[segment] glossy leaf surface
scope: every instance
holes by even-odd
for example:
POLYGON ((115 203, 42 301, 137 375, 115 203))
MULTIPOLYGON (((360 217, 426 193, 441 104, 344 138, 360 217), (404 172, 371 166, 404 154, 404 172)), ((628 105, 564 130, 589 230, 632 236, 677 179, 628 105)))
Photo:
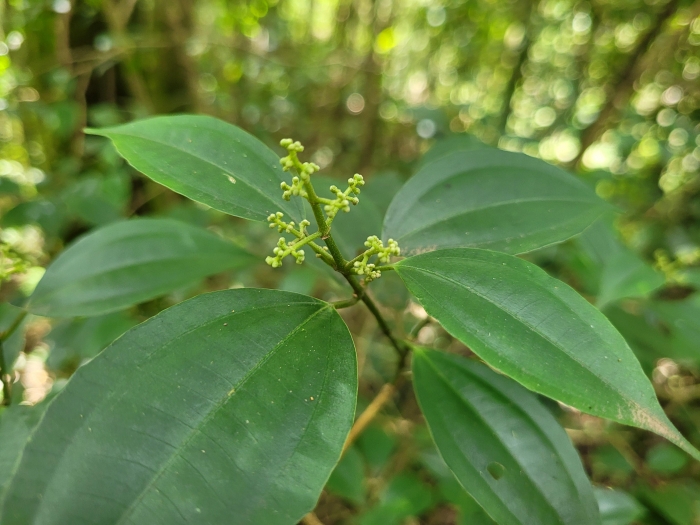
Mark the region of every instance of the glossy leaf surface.
POLYGON ((93 316, 121 309, 195 283, 204 277, 229 269, 246 265, 252 261, 252 257, 244 250, 205 230, 176 221, 164 219, 138 219, 112 224, 89 233, 70 246, 50 265, 31 298, 28 307, 32 313, 54 317, 93 316))
POLYGON ((579 233, 596 220, 608 207, 584 183, 558 168, 525 155, 492 149, 479 149, 470 151, 459 151, 440 157, 424 166, 398 192, 388 210, 384 222, 384 238, 393 238, 398 241, 404 253, 408 255, 450 247, 481 247, 509 253, 522 253, 567 239, 579 233))
POLYGON ((589 413, 656 432, 700 459, 700 453, 682 437, 665 415, 657 400, 653 389, 628 345, 603 314, 567 285, 551 277, 534 265, 516 257, 479 249, 452 249, 433 252, 405 259, 393 265, 410 290, 430 315, 437 319, 447 330, 493 367, 505 373, 530 389, 589 413))
POLYGON ((270 290, 238 289, 202 295, 168 309, 128 332, 88 364, 80 368, 51 405, 27 448, 6 495, 0 521, 4 524, 158 524, 210 523, 292 525, 313 507, 339 456, 353 419, 357 385, 357 370, 353 342, 343 321, 329 304, 306 296, 270 290))
POLYGON ((256 138, 235 126, 209 116, 181 115, 156 117, 104 129, 90 129, 85 132, 110 138, 121 155, 135 168, 155 181, 189 198, 231 215, 254 220, 264 220, 271 213, 282 211, 298 222, 303 216, 301 200, 284 201, 281 196, 280 182, 292 178, 282 171, 276 154, 256 138))
POLYGON ((591 487, 577 453, 563 429, 535 397, 515 382, 490 370, 484 365, 461 357, 424 349, 416 349, 413 358, 414 385, 419 403, 441 455, 462 485, 499 525, 528 525, 534 523, 584 525, 599 523, 598 511, 591 487))

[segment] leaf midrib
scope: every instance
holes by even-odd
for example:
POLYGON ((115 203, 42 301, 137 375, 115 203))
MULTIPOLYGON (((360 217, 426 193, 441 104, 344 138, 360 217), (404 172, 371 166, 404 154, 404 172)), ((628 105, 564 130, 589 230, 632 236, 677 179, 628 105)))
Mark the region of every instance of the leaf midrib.
MULTIPOLYGON (((589 373, 593 373, 585 365, 569 353, 559 344, 554 342, 546 335, 540 332, 534 327, 520 318, 516 314, 504 309, 499 305, 484 295, 471 289, 464 284, 426 269, 408 265, 408 267, 432 275, 437 278, 462 288, 488 302, 514 319, 519 322, 529 330, 551 344, 569 358, 581 368, 589 373)), ((633 410, 639 410, 650 415, 652 414, 637 403, 635 400, 629 399, 622 392, 606 379, 594 374, 599 380, 625 400, 629 408, 633 410)), ((564 303, 567 309, 578 318, 578 314, 572 310, 564 303)), ((554 295, 546 288, 542 288, 551 296, 554 295)), ((454 257, 443 257, 445 258, 462 260, 454 257)), ((432 295, 426 288, 422 287, 428 294, 432 295)), ((485 347, 490 345, 483 343, 485 347)))
MULTIPOLYGON (((82 285, 91 279, 107 277, 114 274, 128 270, 140 269, 152 265, 157 265, 168 262, 179 261, 185 263, 189 261, 203 261, 206 259, 216 259, 223 258, 223 256, 209 257, 204 257, 200 254, 192 254, 185 257, 179 255, 171 257, 159 258, 134 264, 130 264, 114 267, 105 272, 100 273, 98 272, 83 275, 81 279, 75 280, 68 284, 62 283, 42 294, 38 294, 38 298, 39 304, 58 293, 65 291, 66 288, 71 288, 77 285, 82 285)), ((227 270, 234 266, 235 259, 231 259, 231 264, 214 273, 219 273, 227 270)), ((188 278, 187 281, 193 280, 197 280, 206 276, 206 274, 197 274, 196 276, 188 278)), ((119 297, 125 294, 106 296, 109 297, 119 297)))
MULTIPOLYGON (((477 409, 470 404, 461 393, 444 375, 435 365, 430 358, 426 358, 430 366, 439 378, 456 397, 460 403, 466 406, 470 412, 476 416, 499 444, 500 446, 515 463, 521 467, 521 471, 525 472, 520 461, 507 447, 493 428, 486 421, 477 409)), ((554 514, 560 518, 559 512, 555 509, 547 498, 543 491, 529 476, 524 477, 528 482, 542 498, 548 508, 552 510, 554 514)), ((490 485, 482 475, 482 478, 496 496, 500 501, 501 498, 490 485)), ((519 523, 523 523, 519 518, 512 513, 511 509, 503 505, 508 511, 519 523)), ((546 435, 544 436, 554 451, 558 452, 546 435)), ((512 404, 518 411, 523 412, 518 405, 512 404)), ((537 431, 541 430, 535 424, 537 431)), ((475 468, 470 460, 470 465, 475 468)), ((442 457, 442 452, 438 450, 442 457)), ((459 481, 463 488, 462 482, 459 481)), ((489 512, 482 507, 487 513, 489 512)), ((488 385, 490 389, 494 389, 488 385)), ((492 518, 493 516, 489 513, 492 518)))
MULTIPOLYGON (((545 202, 574 202, 584 204, 591 203, 591 208, 600 207, 596 205, 595 201, 574 199, 553 198, 532 198, 528 199, 516 199, 503 201, 496 203, 492 203, 484 206, 461 211, 444 217, 440 217, 432 222, 425 222, 411 230, 400 235, 398 239, 404 239, 419 231, 426 230, 435 226, 452 220, 461 216, 467 216, 472 214, 489 210, 493 210, 501 207, 519 204, 545 202)), ((401 216, 394 220, 399 221, 401 216)), ((411 210, 409 206, 406 210, 411 210)))
MULTIPOLYGON (((134 134, 129 134, 121 132, 109 131, 111 132, 103 134, 111 139, 113 135, 135 138, 163 146, 170 149, 183 153, 212 166, 235 178, 236 181, 241 181, 249 188, 253 190, 261 196, 265 200, 273 205, 281 206, 267 195, 245 178, 227 168, 222 167, 214 162, 184 149, 180 149, 165 142, 159 141, 152 138, 134 134)), ((245 206, 245 205, 236 202, 234 206, 238 206, 249 212, 259 215, 260 211, 245 206)), ((216 199, 229 204, 234 204, 229 201, 226 201, 213 193, 205 192, 216 199)), ((196 187, 186 183, 180 179, 176 179, 190 188, 199 192, 203 191, 196 187)), ((219 131, 208 128, 206 129, 220 135, 223 135, 219 131)), ((259 155, 256 156, 259 161, 259 155)))

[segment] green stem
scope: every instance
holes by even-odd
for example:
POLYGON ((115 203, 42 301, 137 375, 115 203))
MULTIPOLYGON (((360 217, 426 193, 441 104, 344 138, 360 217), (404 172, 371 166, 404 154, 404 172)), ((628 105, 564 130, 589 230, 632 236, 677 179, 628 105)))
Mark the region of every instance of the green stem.
POLYGON ((314 251, 316 253, 320 256, 320 258, 324 260, 329 266, 334 267, 335 263, 333 259, 329 253, 320 246, 314 242, 310 242, 309 245, 314 251))
POLYGON ((330 232, 330 227, 326 220, 318 197, 310 181, 304 183, 304 186, 311 206, 322 237, 328 248, 334 262, 332 266, 345 277, 359 299, 363 301, 376 320, 380 329, 389 340, 392 346, 399 355, 399 373, 403 369, 408 354, 410 350, 410 346, 397 339, 375 303, 367 294, 355 275, 347 268, 348 261, 345 260, 330 232))
POLYGON ((358 303, 359 299, 356 295, 351 298, 346 300, 337 301, 330 304, 336 309, 341 309, 353 306, 358 303))
POLYGON ((6 341, 16 330, 21 324, 24 320, 28 313, 27 311, 22 311, 13 322, 8 328, 8 329, 0 333, 0 343, 6 341))
POLYGON ((7 330, 0 333, 0 377, 2 384, 3 397, 2 404, 6 406, 10 406, 11 396, 11 374, 5 361, 4 347, 4 343, 19 327, 27 315, 27 311, 20 313, 7 330))
POLYGON ((6 366, 4 354, 4 347, 2 342, 0 340, 0 377, 2 384, 3 399, 1 404, 5 406, 9 406, 11 398, 11 378, 10 374, 6 373, 6 366))
POLYGON ((320 232, 317 232, 313 234, 302 238, 296 241, 290 248, 295 250, 298 248, 310 243, 317 238, 321 236, 320 232))

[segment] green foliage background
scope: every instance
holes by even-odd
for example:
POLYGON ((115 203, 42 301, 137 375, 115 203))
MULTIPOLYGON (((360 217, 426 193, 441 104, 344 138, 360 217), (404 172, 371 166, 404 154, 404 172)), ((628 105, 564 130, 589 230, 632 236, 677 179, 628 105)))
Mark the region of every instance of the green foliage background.
MULTIPOLYGON (((277 237, 262 223, 248 223, 191 203, 137 174, 121 161, 106 140, 82 134, 84 126, 109 126, 149 115, 188 112, 210 114, 241 126, 271 145, 289 135, 304 142, 308 157, 322 167, 324 176, 346 178, 357 170, 367 178, 367 208, 334 224, 350 252, 356 245, 352 227, 374 234, 393 192, 426 158, 454 148, 493 146, 542 158, 574 171, 620 211, 576 239, 526 256, 598 304, 632 345, 670 417, 694 444, 700 440, 700 2, 648 0, 443 0, 293 0, 237 2, 213 0, 0 0, 0 219, 3 272, 12 273, 0 290, 3 302, 29 295, 49 261, 71 241, 94 227, 137 215, 168 217, 207 227, 255 253, 261 263, 277 237)), ((388 406, 340 464, 316 511, 323 523, 489 523, 457 485, 432 450, 414 398, 403 396, 397 404, 388 406)), ((113 315, 52 323, 38 317, 29 320, 16 369, 22 379, 12 400, 35 404, 60 387, 76 368, 129 327, 200 291, 243 286, 278 287, 331 299, 342 296, 338 283, 308 263, 303 267, 274 272, 262 264, 251 265, 113 315)), ((550 404, 576 444, 595 484, 623 489, 635 496, 645 510, 637 523, 691 525, 700 521, 700 467, 654 435, 610 423, 550 404)), ((368 402, 392 373, 392 357, 368 316, 354 309, 343 314, 356 334, 361 367, 361 401, 368 402)), ((388 274, 372 290, 392 319, 405 314, 406 326, 397 322, 397 331, 406 334, 425 315, 388 274)), ((415 334, 420 343, 464 352, 464 347, 435 325, 428 324, 415 334)), ((15 312, 3 303, 0 324, 3 330, 15 312)))

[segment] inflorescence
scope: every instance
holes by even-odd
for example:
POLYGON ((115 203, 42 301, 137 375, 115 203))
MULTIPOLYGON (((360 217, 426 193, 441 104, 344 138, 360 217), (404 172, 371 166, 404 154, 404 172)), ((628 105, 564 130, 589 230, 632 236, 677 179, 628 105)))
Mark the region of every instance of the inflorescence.
MULTIPOLYGON (((288 155, 280 159, 283 171, 295 171, 291 185, 286 182, 281 182, 282 196, 285 200, 290 200, 293 195, 308 199, 312 205, 322 204, 326 215, 323 229, 327 232, 339 211, 349 212, 351 204, 356 206, 359 202, 360 187, 364 185, 364 179, 359 173, 348 179, 348 187, 344 191, 334 185, 329 188, 336 198, 330 199, 316 196, 311 185, 311 175, 320 169, 318 165, 308 162, 302 163, 298 158, 298 153, 303 152, 304 148, 300 142, 284 138, 279 144, 287 149, 288 155)), ((275 268, 281 266, 283 259, 289 255, 296 259, 297 264, 301 264, 305 258, 305 254, 301 247, 309 243, 319 256, 327 257, 327 247, 322 248, 311 242, 322 235, 320 231, 309 235, 305 229, 311 224, 306 219, 300 222, 298 229, 293 221, 287 222, 283 221, 283 213, 278 212, 267 217, 271 228, 277 228, 280 233, 287 233, 295 236, 296 240, 291 244, 282 236, 273 251, 274 256, 266 258, 266 263, 275 268)), ((369 258, 376 255, 380 263, 390 263, 390 257, 400 255, 400 250, 396 241, 390 238, 386 247, 377 236, 370 236, 365 243, 367 250, 348 263, 345 270, 365 277, 365 281, 371 281, 381 276, 380 268, 369 262, 369 258)))
POLYGON ((381 276, 381 272, 374 263, 367 262, 373 255, 377 255, 378 261, 382 263, 390 263, 390 256, 400 256, 400 249, 397 242, 389 238, 386 248, 377 236, 370 236, 364 244, 368 249, 351 262, 354 273, 365 276, 365 281, 369 282, 381 276))

